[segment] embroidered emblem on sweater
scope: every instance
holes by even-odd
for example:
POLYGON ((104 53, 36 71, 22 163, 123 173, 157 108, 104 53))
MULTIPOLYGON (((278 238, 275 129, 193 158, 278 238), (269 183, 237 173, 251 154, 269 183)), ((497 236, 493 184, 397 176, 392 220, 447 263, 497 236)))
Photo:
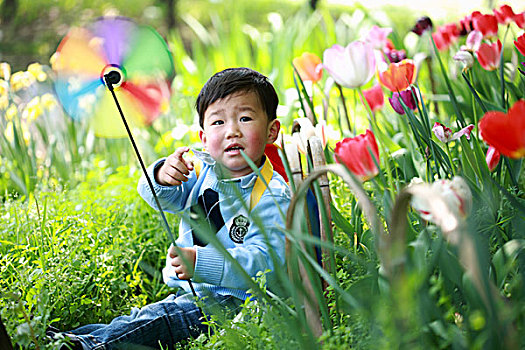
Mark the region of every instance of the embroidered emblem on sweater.
POLYGON ((242 215, 239 215, 233 219, 233 223, 231 227, 230 228, 229 235, 230 233, 230 239, 234 242, 238 244, 242 244, 244 240, 244 238, 248 231, 248 228, 250 224, 248 220, 249 219, 242 215))

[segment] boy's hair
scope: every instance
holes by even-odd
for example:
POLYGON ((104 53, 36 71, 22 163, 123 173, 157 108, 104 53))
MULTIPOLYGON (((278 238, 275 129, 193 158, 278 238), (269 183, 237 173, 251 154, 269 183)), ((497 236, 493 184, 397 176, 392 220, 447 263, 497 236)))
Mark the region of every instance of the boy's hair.
POLYGON ((255 92, 259 98, 260 102, 268 117, 269 121, 276 119, 276 114, 278 103, 278 96, 273 86, 267 77, 258 72, 248 68, 229 68, 222 71, 215 73, 206 83, 201 90, 196 101, 196 108, 199 115, 199 125, 203 127, 205 112, 209 106, 216 101, 237 92, 255 92))

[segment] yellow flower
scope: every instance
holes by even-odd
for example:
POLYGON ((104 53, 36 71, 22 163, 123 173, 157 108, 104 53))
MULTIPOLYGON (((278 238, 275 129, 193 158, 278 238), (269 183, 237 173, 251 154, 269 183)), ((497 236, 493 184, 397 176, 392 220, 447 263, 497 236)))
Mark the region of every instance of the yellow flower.
POLYGON ((13 128, 13 124, 10 120, 8 123, 4 132, 5 138, 9 141, 7 142, 12 143, 14 140, 14 133, 13 128))
POLYGON ((29 145, 29 143, 31 139, 31 135, 28 128, 28 124, 26 122, 22 121, 21 122, 21 129, 23 137, 24 140, 26 145, 29 145))
POLYGON ((8 94, 9 86, 7 82, 5 80, 1 79, 0 80, 0 110, 5 110, 3 109, 7 108, 9 102, 8 98, 8 94))
MULTIPOLYGON (((14 141, 14 125, 12 121, 9 121, 5 130, 4 131, 5 138, 7 139, 9 143, 13 143, 14 141)), ((26 123, 22 121, 20 124, 21 131, 23 139, 26 145, 29 145, 30 139, 31 141, 31 135, 29 131, 27 123, 26 123)))
POLYGON ((52 94, 48 93, 46 93, 41 96, 41 104, 45 109, 50 110, 56 107, 58 104, 55 98, 52 94))
POLYGON ((18 114, 18 110, 16 105, 12 104, 6 111, 5 116, 6 116, 6 120, 10 121, 14 119, 18 114))
POLYGON ((7 95, 9 88, 9 86, 6 80, 0 79, 0 96, 7 95))
POLYGON ((11 77, 10 82, 13 93, 14 92, 30 86, 34 83, 35 83, 35 78, 31 73, 23 71, 19 71, 14 73, 11 77))
POLYGON ((8 95, 0 95, 0 110, 2 110, 6 109, 9 103, 7 96, 8 95))
POLYGON ((43 110, 40 101, 40 97, 36 96, 28 103, 27 104, 22 113, 22 118, 26 120, 28 124, 29 124, 36 120, 43 112, 43 110))
POLYGON ((9 80, 9 79, 11 75, 11 68, 8 62, 1 62, 0 65, 0 78, 7 80, 9 80))
POLYGON ((43 68, 41 64, 37 63, 33 63, 28 66, 27 71, 33 75, 39 82, 42 82, 46 80, 47 79, 47 75, 43 70, 43 68))

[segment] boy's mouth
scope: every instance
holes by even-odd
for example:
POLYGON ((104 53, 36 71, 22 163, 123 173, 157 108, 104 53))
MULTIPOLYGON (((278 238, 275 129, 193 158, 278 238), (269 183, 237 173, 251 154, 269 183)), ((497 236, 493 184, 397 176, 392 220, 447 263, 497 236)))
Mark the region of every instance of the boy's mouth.
POLYGON ((244 150, 244 147, 241 146, 237 144, 231 144, 233 145, 229 145, 225 150, 225 152, 229 153, 230 152, 239 152, 240 150, 244 150))

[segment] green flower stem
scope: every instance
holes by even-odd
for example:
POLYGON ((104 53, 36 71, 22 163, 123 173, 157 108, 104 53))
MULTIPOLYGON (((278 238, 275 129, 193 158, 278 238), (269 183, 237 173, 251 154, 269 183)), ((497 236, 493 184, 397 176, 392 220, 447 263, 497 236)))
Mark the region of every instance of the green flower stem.
POLYGON ((454 177, 456 174, 456 168, 454 164, 452 154, 451 156, 450 148, 448 142, 445 142, 446 150, 448 157, 449 157, 451 166, 452 174, 454 177))
POLYGON ((348 108, 347 110, 346 102, 341 85, 340 85, 337 83, 335 83, 339 91, 342 104, 343 105, 344 113, 347 123, 348 127, 350 132, 352 132, 352 129, 348 113, 348 108))
MULTIPOLYGON (((436 96, 437 94, 436 82, 435 81, 432 64, 431 57, 427 57, 425 60, 427 65, 431 90, 433 95, 436 96)), ((433 102, 436 115, 439 117, 439 108, 438 101, 434 100, 434 102, 433 102)))
MULTIPOLYGON (((387 146, 383 141, 386 136, 385 136, 377 123, 375 116, 370 106, 364 96, 360 87, 358 87, 357 91, 368 115, 370 123, 370 126, 378 142, 379 149, 381 154, 383 154, 384 163, 386 170, 386 172, 388 187, 390 189, 389 193, 392 201, 394 200, 395 196, 394 192, 395 186, 392 174, 392 170, 390 166, 390 162, 387 156, 391 156, 389 150, 387 146)), ((384 191, 385 186, 384 181, 380 181, 384 191)), ((378 166, 380 170, 380 159, 378 159, 378 166)), ((380 178, 383 180, 381 175, 380 178)))
POLYGON ((507 25, 503 39, 502 48, 500 55, 500 76, 501 88, 502 106, 504 110, 507 110, 507 105, 505 99, 505 90, 504 69, 504 48, 506 37, 508 33, 511 24, 507 24, 507 25))

